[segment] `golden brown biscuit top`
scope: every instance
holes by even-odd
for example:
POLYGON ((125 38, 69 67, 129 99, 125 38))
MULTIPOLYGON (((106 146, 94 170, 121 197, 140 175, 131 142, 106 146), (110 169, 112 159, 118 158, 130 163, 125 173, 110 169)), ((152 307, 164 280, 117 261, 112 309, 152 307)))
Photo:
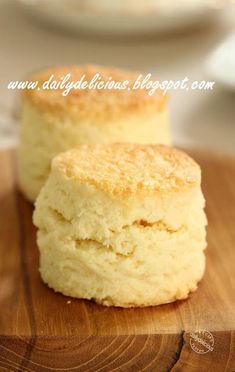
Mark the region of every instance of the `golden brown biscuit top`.
POLYGON ((66 66, 49 68, 35 74, 28 79, 31 81, 38 81, 38 85, 36 89, 28 89, 24 90, 24 96, 26 97, 39 108, 58 114, 64 114, 81 118, 90 118, 98 121, 113 120, 118 119, 123 116, 141 113, 145 115, 154 113, 154 111, 161 111, 165 107, 167 98, 158 89, 153 96, 148 95, 148 91, 144 89, 131 90, 103 89, 72 89, 66 97, 62 95, 62 89, 42 89, 43 83, 49 79, 52 74, 54 75, 53 79, 58 81, 69 73, 71 74, 69 81, 79 81, 85 73, 85 80, 90 82, 95 74, 99 73, 102 81, 107 82, 111 76, 115 82, 129 80, 131 86, 136 79, 139 73, 108 67, 92 65, 76 66, 66 66))
POLYGON ((124 144, 100 145, 83 145, 56 156, 52 163, 52 170, 64 175, 68 179, 78 180, 79 182, 95 186, 97 188, 112 195, 151 194, 155 192, 161 192, 178 191, 196 185, 200 185, 201 177, 201 173, 200 168, 195 161, 182 151, 169 147, 161 145, 148 145, 124 144))

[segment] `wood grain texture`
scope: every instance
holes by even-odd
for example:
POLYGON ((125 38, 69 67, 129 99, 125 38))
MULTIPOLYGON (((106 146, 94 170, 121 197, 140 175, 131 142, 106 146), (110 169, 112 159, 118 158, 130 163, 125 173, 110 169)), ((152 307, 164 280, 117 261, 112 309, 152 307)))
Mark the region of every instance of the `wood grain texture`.
POLYGON ((119 309, 102 307, 92 302, 72 299, 55 293, 44 285, 40 279, 38 271, 38 252, 35 239, 35 230, 32 224, 32 215, 33 207, 18 193, 16 185, 16 169, 14 151, 2 151, 0 155, 0 371, 152 371, 235 371, 235 210, 235 159, 196 152, 191 153, 203 169, 203 190, 207 201, 208 231, 207 266, 206 274, 199 286, 198 291, 190 295, 188 300, 151 308, 137 309, 119 309), (214 338, 214 350, 205 354, 197 354, 190 345, 190 331, 204 329, 211 332, 214 338))

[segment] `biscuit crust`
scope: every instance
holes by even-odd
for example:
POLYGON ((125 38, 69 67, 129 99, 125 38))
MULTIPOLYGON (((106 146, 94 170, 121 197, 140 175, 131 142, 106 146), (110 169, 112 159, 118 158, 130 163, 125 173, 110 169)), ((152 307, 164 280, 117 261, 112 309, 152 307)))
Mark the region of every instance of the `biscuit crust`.
POLYGON ((68 151, 55 157, 52 163, 52 168, 56 168, 66 176, 71 179, 76 179, 83 183, 88 183, 108 193, 120 195, 140 193, 145 194, 157 192, 172 192, 199 185, 201 181, 201 173, 200 168, 196 162, 185 153, 179 150, 162 145, 149 145, 118 143, 119 144, 107 145, 101 144, 83 145, 68 151))
POLYGON ((85 80, 90 81, 98 72, 104 82, 108 82, 110 77, 116 82, 122 82, 128 80, 131 87, 140 73, 136 72, 109 67, 92 65, 86 65, 80 66, 72 65, 70 66, 52 67, 36 73, 29 77, 30 81, 38 81, 38 89, 31 90, 27 89, 24 91, 24 95, 28 100, 39 108, 62 115, 64 114, 75 117, 86 118, 102 122, 109 120, 118 120, 124 117, 143 113, 160 112, 166 107, 167 97, 163 95, 161 91, 157 90, 153 96, 149 96, 147 89, 125 89, 121 90, 113 89, 72 89, 67 96, 62 96, 62 89, 42 89, 43 83, 49 79, 52 74, 57 82, 61 80, 60 79, 70 73, 71 75, 69 81, 79 81, 85 73, 85 80))

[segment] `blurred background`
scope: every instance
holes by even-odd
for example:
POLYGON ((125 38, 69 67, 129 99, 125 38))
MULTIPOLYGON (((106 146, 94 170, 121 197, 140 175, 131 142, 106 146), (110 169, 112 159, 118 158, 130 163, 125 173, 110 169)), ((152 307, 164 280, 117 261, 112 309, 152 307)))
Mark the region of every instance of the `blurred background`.
POLYGON ((235 3, 227 0, 180 0, 176 2, 172 0, 27 0, 0 0, 0 49, 1 53, 0 66, 1 75, 0 94, 0 147, 16 146, 17 138, 18 116, 18 103, 17 92, 6 89, 10 80, 23 80, 26 74, 50 65, 91 63, 128 68, 154 73, 157 80, 178 80, 187 76, 192 80, 214 80, 216 84, 213 91, 175 91, 170 93, 170 116, 174 142, 177 145, 197 147, 235 154, 235 3))

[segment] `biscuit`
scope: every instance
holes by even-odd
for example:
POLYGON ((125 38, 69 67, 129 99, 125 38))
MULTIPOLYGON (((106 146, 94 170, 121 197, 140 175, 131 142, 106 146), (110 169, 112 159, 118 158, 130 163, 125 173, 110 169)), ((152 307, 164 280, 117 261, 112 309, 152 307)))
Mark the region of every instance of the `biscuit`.
POLYGON ((62 96, 62 89, 42 89, 44 84, 53 73, 53 80, 58 81, 69 73, 71 74, 70 81, 79 81, 84 74, 88 82, 99 72, 103 81, 108 82, 110 76, 115 82, 129 80, 131 85, 137 77, 137 73, 106 67, 86 65, 81 67, 73 66, 51 68, 33 75, 29 80, 38 82, 38 89, 26 89, 23 94, 22 117, 22 122, 18 155, 19 161, 19 184, 24 194, 29 200, 34 201, 49 174, 51 159, 59 153, 81 144, 125 142, 170 144, 167 111, 167 98, 158 90, 154 96, 149 96, 146 89, 129 90, 105 89, 72 89, 68 95, 62 96))
POLYGON ((206 246, 206 217, 204 211, 204 199, 201 189, 201 168, 186 154, 176 149, 161 145, 121 144, 98 145, 83 145, 59 155, 53 159, 51 173, 37 200, 34 215, 34 223, 38 228, 37 240, 40 252, 40 271, 43 281, 56 291, 72 297, 94 300, 102 305, 128 307, 157 305, 186 298, 190 292, 196 290, 198 281, 202 278, 205 267, 204 250, 206 246))

